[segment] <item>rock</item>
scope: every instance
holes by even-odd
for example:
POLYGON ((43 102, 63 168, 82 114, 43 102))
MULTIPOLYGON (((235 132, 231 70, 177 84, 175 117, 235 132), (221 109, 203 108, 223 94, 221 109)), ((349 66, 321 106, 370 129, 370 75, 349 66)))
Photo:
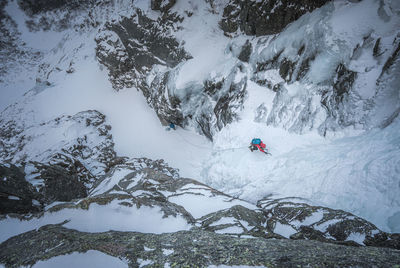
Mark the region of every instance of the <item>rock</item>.
POLYGON ((97 45, 96 52, 99 62, 107 67, 109 71, 109 75, 114 88, 118 90, 123 87, 130 87, 140 84, 141 79, 144 79, 144 75, 148 73, 154 64, 163 65, 173 69, 179 63, 191 57, 176 40, 176 39, 167 33, 173 26, 168 26, 168 22, 176 17, 172 17, 160 18, 156 21, 147 17, 138 9, 136 13, 130 18, 123 17, 119 22, 109 22, 96 38, 97 45))
POLYGON ((237 117, 235 111, 240 110, 242 108, 246 94, 247 94, 246 90, 247 84, 245 80, 243 80, 237 84, 233 83, 231 84, 228 91, 221 97, 219 99, 217 103, 214 108, 214 113, 217 119, 217 124, 219 131, 225 126, 233 122, 237 117))
POLYGON ((32 185, 25 180, 25 173, 19 168, 14 165, 5 166, 0 164, 0 214, 17 213, 21 214, 26 213, 31 213, 38 212, 42 210, 42 208, 39 202, 42 202, 42 198, 32 185))
POLYGON ((166 12, 170 10, 169 9, 175 5, 176 1, 177 0, 151 0, 151 9, 154 10, 158 10, 162 12, 166 12))
POLYGON ((291 81, 294 70, 295 63, 294 63, 289 60, 285 58, 282 62, 279 69, 279 73, 282 78, 286 81, 291 81))
POLYGON ((238 57, 238 59, 244 62, 248 62, 250 58, 250 56, 252 52, 252 45, 249 40, 246 40, 246 42, 243 46, 241 51, 238 57))
POLYGON ((280 234, 276 228, 277 224, 289 226, 293 230, 293 234, 289 235, 291 239, 302 239, 317 240, 323 242, 336 243, 352 245, 361 245, 390 247, 398 250, 399 242, 399 234, 388 234, 379 230, 378 228, 369 222, 350 213, 340 210, 336 210, 324 207, 311 206, 304 203, 296 203, 297 200, 285 199, 274 200, 264 199, 258 201, 258 205, 263 209, 267 218, 267 231, 280 234))
POLYGON ((0 160, 10 162, 17 165, 29 165, 33 167, 29 170, 35 171, 34 162, 62 167, 69 174, 77 174, 79 181, 84 182, 88 188, 93 183, 97 175, 105 174, 113 164, 116 154, 114 150, 114 144, 110 133, 111 127, 105 123, 105 116, 97 111, 90 110, 78 113, 72 116, 63 116, 47 122, 35 123, 28 120, 24 121, 6 120, 0 117, 0 137, 2 142, 0 144, 0 160), (46 139, 52 135, 59 135, 57 129, 64 129, 63 135, 67 138, 60 142, 49 142, 33 148, 32 150, 31 145, 46 139), (77 129, 81 131, 73 131, 77 129))
POLYGON ((254 35, 259 36, 279 33, 290 23, 296 20, 304 14, 324 5, 327 1, 323 0, 313 1, 308 0, 300 2, 291 0, 287 0, 281 1, 277 0, 269 1, 243 0, 230 0, 227 6, 224 8, 223 17, 220 22, 220 26, 225 33, 229 35, 239 30, 243 32, 247 35, 254 35))
POLYGON ((40 175, 36 178, 44 181, 44 186, 40 188, 40 191, 44 197, 47 204, 50 204, 55 201, 70 201, 74 199, 83 198, 87 196, 87 190, 84 183, 78 179, 78 173, 76 169, 66 169, 59 165, 49 165, 37 164, 36 167, 40 170, 40 175))
POLYGON ((116 4, 111 1, 99 1, 95 0, 79 1, 64 1, 56 0, 52 1, 46 0, 22 0, 17 3, 25 13, 29 19, 25 22, 28 29, 33 32, 40 31, 40 30, 47 31, 51 30, 56 31, 63 31, 72 28, 77 31, 80 31, 99 26, 100 23, 93 16, 94 10, 110 8, 116 4))
POLYGON ((381 51, 380 44, 381 38, 378 38, 375 43, 373 50, 373 55, 374 57, 378 57, 381 53, 380 49, 381 51))
POLYGON ((65 228, 60 225, 47 225, 35 230, 27 232, 11 238, 0 245, 0 263, 15 267, 33 265, 39 261, 76 252, 85 252, 89 250, 97 250, 112 256, 125 259, 133 266, 139 266, 142 260, 150 260, 153 266, 159 266, 202 267, 213 265, 239 265, 272 267, 323 266, 356 267, 381 267, 396 266, 400 261, 400 256, 396 250, 370 247, 350 247, 305 240, 276 240, 260 238, 237 238, 196 229, 174 233, 156 234, 148 234, 132 232, 123 232, 111 231, 100 233, 87 233, 65 228), (163 249, 172 252, 171 254, 163 254, 163 249), (154 250, 144 250, 149 248, 154 250))
POLYGON ((336 95, 338 100, 337 101, 341 100, 343 94, 347 93, 351 89, 355 79, 356 79, 357 75, 357 73, 353 71, 347 69, 343 64, 339 64, 336 69, 336 77, 334 78, 334 82, 333 86, 335 95, 336 95))
POLYGON ((212 213, 205 216, 199 219, 202 229, 219 233, 226 233, 231 235, 242 236, 249 236, 269 238, 281 238, 280 236, 268 231, 264 226, 265 226, 266 219, 261 211, 257 210, 253 210, 240 205, 236 205, 228 209, 212 213))

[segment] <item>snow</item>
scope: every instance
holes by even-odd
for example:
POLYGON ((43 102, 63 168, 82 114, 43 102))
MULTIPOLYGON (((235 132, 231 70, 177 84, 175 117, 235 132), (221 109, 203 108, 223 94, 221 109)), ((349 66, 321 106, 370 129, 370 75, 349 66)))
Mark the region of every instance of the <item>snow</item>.
POLYGON ((222 229, 215 230, 216 233, 223 234, 239 234, 243 232, 243 229, 237 226, 233 226, 229 227, 222 229))
POLYGON ((8 198, 8 199, 13 200, 20 200, 20 198, 16 196, 9 195, 8 198))
POLYGON ((305 226, 309 226, 313 224, 322 220, 324 215, 323 210, 318 210, 318 211, 307 217, 302 221, 292 221, 291 224, 297 228, 298 228, 303 225, 305 226))
POLYGON ((90 250, 84 253, 79 253, 75 252, 71 254, 54 257, 49 259, 45 261, 40 261, 31 267, 33 268, 41 268, 64 267, 93 267, 104 268, 109 267, 124 268, 129 267, 127 263, 119 259, 95 250, 90 250))
MULTIPOLYGON (((124 177, 133 172, 134 171, 126 168, 123 169, 119 168, 114 170, 113 171, 113 175, 108 178, 102 181, 91 193, 91 195, 98 195, 106 192, 110 190, 116 185, 117 185, 119 181, 123 179, 124 177)), ((139 176, 134 179, 133 179, 132 183, 136 184, 140 179, 141 177, 139 176)))
POLYGON ((167 256, 172 254, 173 252, 174 254, 174 250, 170 249, 162 249, 163 254, 167 256))
MULTIPOLYGON (((209 79, 213 76, 218 75, 227 75, 230 71, 237 60, 231 57, 226 50, 229 43, 230 39, 224 36, 222 30, 217 27, 220 17, 215 14, 210 14, 206 3, 198 1, 196 4, 187 4, 195 6, 187 6, 188 10, 195 8, 197 12, 191 18, 185 25, 184 29, 180 32, 176 34, 177 38, 181 40, 185 40, 184 48, 193 58, 183 63, 180 67, 178 75, 175 81, 175 85, 178 90, 177 94, 182 90, 194 83, 198 84, 202 84, 204 80, 209 79)), ((185 3, 178 3, 178 6, 174 8, 183 10, 185 3)))
POLYGON ((8 5, 4 9, 17 24, 19 29, 18 30, 22 33, 21 38, 29 47, 37 49, 42 50, 48 51, 52 49, 61 41, 65 34, 59 32, 51 31, 46 31, 30 32, 24 22, 30 19, 25 14, 18 6, 17 1, 13 0, 14 1, 9 1, 8 5), (47 42, 43 42, 44 39, 47 42))
POLYGON ((164 218, 162 213, 159 208, 152 208, 143 206, 139 209, 134 206, 130 207, 119 205, 119 200, 115 200, 106 205, 91 204, 88 210, 76 209, 64 209, 58 212, 46 212, 43 217, 38 218, 34 218, 28 221, 21 221, 15 218, 6 217, 7 219, 0 221, 0 228, 2 231, 0 235, 0 243, 17 234, 31 230, 49 224, 57 224, 69 219, 69 222, 62 226, 84 232, 103 232, 111 230, 122 231, 131 231, 147 233, 157 233, 174 232, 184 230, 189 230, 191 227, 182 216, 164 218))
POLYGON ((232 206, 239 205, 255 209, 256 207, 252 205, 242 201, 238 200, 231 200, 231 198, 219 195, 214 196, 210 193, 207 195, 203 195, 191 194, 190 192, 183 195, 173 196, 169 197, 168 201, 184 207, 193 217, 197 219, 214 212, 232 207, 232 206))
POLYGON ((358 232, 354 232, 352 233, 347 237, 346 241, 353 241, 361 245, 364 245, 364 243, 363 243, 365 239, 365 234, 357 233, 358 232))
POLYGON ((224 217, 219 220, 210 224, 210 226, 214 226, 226 224, 234 224, 236 222, 236 218, 232 217, 224 217))
POLYGON ((145 260, 138 258, 137 261, 139 264, 139 268, 149 265, 153 264, 155 262, 151 260, 145 260))
POLYGON ((334 219, 327 221, 322 223, 322 224, 312 226, 315 228, 313 229, 315 229, 322 232, 326 232, 327 228, 331 225, 335 224, 341 221, 341 219, 334 219))
POLYGON ((292 227, 290 225, 279 223, 281 222, 276 222, 275 228, 274 229, 274 233, 276 233, 285 237, 288 238, 292 235, 298 232, 296 230, 292 227))

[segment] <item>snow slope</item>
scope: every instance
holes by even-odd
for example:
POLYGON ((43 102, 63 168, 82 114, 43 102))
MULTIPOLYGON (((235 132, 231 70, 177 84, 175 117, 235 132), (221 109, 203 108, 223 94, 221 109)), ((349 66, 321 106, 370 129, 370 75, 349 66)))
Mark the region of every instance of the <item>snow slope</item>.
POLYGON ((105 267, 103 268, 109 267, 124 268, 128 267, 128 264, 116 258, 98 251, 90 250, 84 253, 74 253, 67 255, 60 256, 51 258, 46 261, 40 261, 31 267, 38 268, 64 267, 105 267))
MULTIPOLYGON (((325 139, 313 132, 301 135, 294 134, 280 128, 274 128, 256 120, 256 108, 263 104, 271 112, 275 93, 248 80, 248 97, 240 120, 226 127, 215 136, 212 144, 203 137, 188 130, 165 131, 154 112, 149 108, 142 94, 134 88, 114 92, 105 72, 95 58, 95 41, 96 29, 82 35, 72 31, 64 33, 62 46, 58 46, 58 40, 43 47, 30 40, 30 36, 23 27, 23 16, 19 16, 14 0, 7 10, 18 23, 22 40, 32 47, 41 49, 47 53, 43 61, 62 70, 73 60, 75 72, 68 74, 63 71, 53 72, 47 77, 51 86, 20 97, 10 117, 18 117, 22 120, 40 122, 47 121, 61 115, 72 115, 84 110, 95 109, 106 115, 108 123, 112 126, 112 132, 118 154, 133 157, 146 157, 154 159, 165 159, 168 164, 181 170, 181 175, 200 180, 218 189, 250 201, 255 201, 265 196, 282 197, 294 196, 306 199, 313 203, 346 210, 369 220, 385 231, 400 232, 400 123, 398 119, 386 129, 373 129, 361 134, 356 133, 340 139, 325 139), (251 153, 247 148, 249 141, 254 137, 262 138, 273 155, 268 156, 255 152, 251 153)), ((233 41, 224 37, 216 22, 216 14, 209 13, 207 4, 198 2, 195 13, 184 31, 177 33, 177 37, 188 40, 185 47, 195 58, 182 65, 176 81, 178 89, 191 82, 200 82, 231 67, 237 59, 223 52, 231 43, 243 44, 241 37, 233 41)), ((292 84, 289 88, 293 95, 306 92, 304 85, 292 84)), ((34 40, 43 40, 48 33, 37 32, 34 40)), ((31 70, 26 70, 26 78, 31 76, 31 70)), ((365 5, 373 5, 375 1, 366 1, 365 5)), ((14 102, 14 96, 9 98, 7 104, 14 102)), ((146 7, 145 1, 135 1, 146 7)), ((365 95, 371 95, 370 89, 366 89, 365 95)), ((272 72, 269 78, 273 79, 277 75, 272 72)), ((184 1, 178 1, 178 8, 184 1)), ((339 4, 338 9, 346 9, 339 4)))

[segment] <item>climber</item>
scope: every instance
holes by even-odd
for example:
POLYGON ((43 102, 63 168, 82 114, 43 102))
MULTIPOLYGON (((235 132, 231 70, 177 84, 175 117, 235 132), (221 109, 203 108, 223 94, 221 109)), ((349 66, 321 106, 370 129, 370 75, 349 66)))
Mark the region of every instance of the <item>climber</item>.
POLYGON ((176 130, 176 128, 175 124, 171 122, 167 128, 165 129, 168 131, 172 130, 170 129, 176 130))
POLYGON ((253 138, 250 144, 249 149, 253 152, 255 150, 260 150, 262 152, 266 154, 269 154, 266 149, 266 145, 260 140, 262 139, 257 138, 253 138))

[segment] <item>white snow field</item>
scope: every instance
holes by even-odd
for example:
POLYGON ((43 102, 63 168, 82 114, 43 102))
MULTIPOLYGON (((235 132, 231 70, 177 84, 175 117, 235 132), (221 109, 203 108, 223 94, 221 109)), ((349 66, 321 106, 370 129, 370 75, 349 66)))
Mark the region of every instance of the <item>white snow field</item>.
MULTIPOLYGON (((18 23, 24 41, 29 45, 47 52, 44 60, 54 66, 67 65, 73 58, 75 73, 53 72, 48 79, 52 86, 19 97, 9 116, 30 123, 47 121, 61 115, 72 115, 88 109, 95 109, 107 116, 107 122, 111 125, 117 153, 122 156, 164 159, 169 165, 180 169, 181 176, 197 179, 217 189, 252 202, 266 196, 303 198, 311 203, 349 211, 372 222, 385 231, 400 232, 400 118, 384 129, 376 128, 363 132, 359 130, 342 132, 325 139, 315 131, 309 131, 302 134, 293 134, 281 128, 268 126, 262 122, 255 122, 255 109, 263 103, 270 112, 275 93, 248 80, 248 96, 239 121, 228 125, 214 137, 213 143, 190 129, 178 129, 174 131, 166 131, 139 91, 133 87, 116 92, 112 88, 106 71, 96 60, 94 39, 97 30, 83 35, 69 31, 54 43, 48 41, 46 47, 38 46, 48 33, 37 32, 33 41, 23 26, 23 19, 14 0, 6 9, 18 23), (262 139, 272 155, 268 156, 258 152, 250 152, 247 147, 254 136, 262 139)), ((184 5, 196 5, 196 11, 184 30, 177 33, 177 37, 187 40, 184 48, 195 57, 181 66, 176 79, 178 91, 187 83, 200 81, 229 71, 237 59, 225 52, 227 47, 233 43, 242 44, 244 39, 228 39, 218 27, 216 14, 211 14, 203 2, 189 3, 179 0, 176 9, 184 5)), ((363 10, 375 9, 379 1, 365 0, 360 4, 350 3, 346 6, 336 3, 328 13, 326 24, 328 28, 334 26, 336 35, 331 36, 328 53, 339 49, 334 45, 343 44, 342 40, 356 34, 361 35, 375 28, 365 17, 378 20, 375 13, 357 16, 345 9, 351 7, 363 10), (356 33, 347 31, 354 28, 356 33)), ((325 63, 332 63, 337 58, 327 55, 318 59, 319 65, 313 66, 310 79, 318 80, 332 70, 325 63)), ((12 104, 16 98, 9 86, 1 84, 1 107, 12 104)), ((399 20, 392 19, 388 22, 380 22, 377 30, 390 37, 396 33, 384 30, 395 28, 399 20)), ((296 97, 307 92, 307 85, 294 84, 288 86, 296 97)), ((366 84, 358 87, 366 97, 375 89, 366 84)), ((19 75, 29 83, 33 70, 27 70, 19 75)), ((66 225, 76 228, 74 219, 80 215, 70 214, 72 221, 66 225)), ((148 1, 133 1, 148 9, 148 1)), ((81 226, 83 231, 101 231, 106 229, 101 228, 94 230, 81 226)), ((322 120, 325 115, 321 112, 316 121, 322 120)), ((271 72, 269 79, 274 79, 277 73, 271 72)), ((365 72, 365 81, 369 81, 370 75, 365 72)), ((174 231, 174 222, 170 228, 163 231, 174 231)), ((17 92, 26 92, 32 88, 26 88, 17 92)), ((360 58, 375 66, 367 58, 360 58)), ((54 222, 59 222, 59 218, 54 216, 54 222)), ((114 212, 113 208, 103 208, 114 212)), ((315 103, 321 101, 316 97, 315 103)), ((370 74, 377 75, 375 70, 370 74)), ((288 234, 292 231, 284 229, 288 234)), ((261 53, 268 54, 267 50, 261 53)))
POLYGON ((118 258, 105 254, 99 251, 90 250, 84 253, 79 253, 75 252, 68 255, 63 255, 51 258, 45 261, 40 261, 31 267, 34 268, 41 268, 64 267, 91 267, 106 268, 110 267, 121 268, 128 268, 128 263, 123 261, 118 258))

